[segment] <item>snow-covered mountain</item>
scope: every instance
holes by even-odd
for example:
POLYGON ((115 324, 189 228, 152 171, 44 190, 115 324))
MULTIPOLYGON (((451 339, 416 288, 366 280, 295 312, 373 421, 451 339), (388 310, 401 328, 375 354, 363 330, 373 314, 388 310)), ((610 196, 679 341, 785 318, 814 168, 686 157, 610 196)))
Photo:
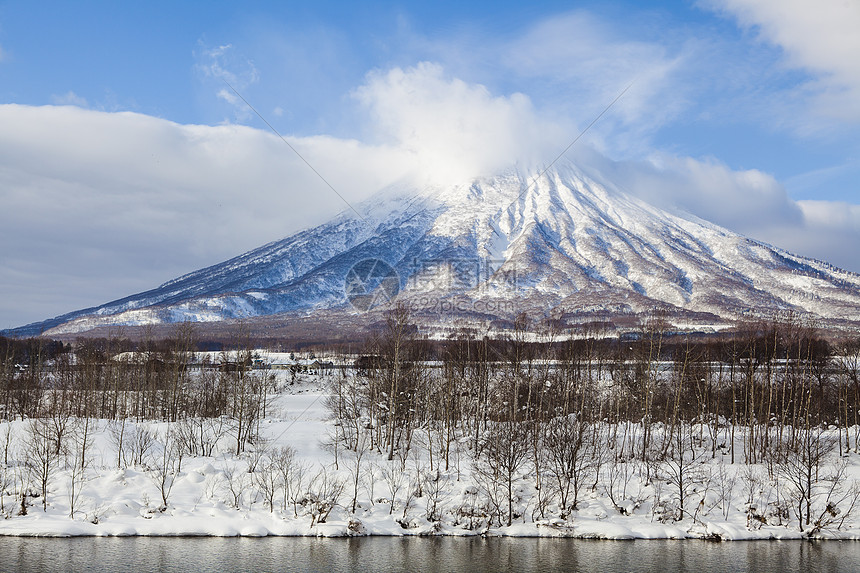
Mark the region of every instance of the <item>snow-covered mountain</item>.
POLYGON ((658 307, 677 313, 696 313, 730 319, 752 314, 765 315, 787 310, 833 322, 860 322, 860 276, 747 238, 689 215, 668 213, 620 191, 599 176, 566 163, 541 173, 516 170, 443 188, 420 189, 404 186, 386 189, 356 208, 361 217, 349 209, 332 221, 165 283, 156 289, 15 330, 19 334, 44 332, 49 335, 82 331, 111 324, 138 325, 192 320, 205 322, 285 313, 343 315, 382 311, 395 302, 407 304, 414 313, 443 320, 453 317, 479 320, 508 319, 525 310, 534 317, 553 315, 577 316, 643 313, 658 307))

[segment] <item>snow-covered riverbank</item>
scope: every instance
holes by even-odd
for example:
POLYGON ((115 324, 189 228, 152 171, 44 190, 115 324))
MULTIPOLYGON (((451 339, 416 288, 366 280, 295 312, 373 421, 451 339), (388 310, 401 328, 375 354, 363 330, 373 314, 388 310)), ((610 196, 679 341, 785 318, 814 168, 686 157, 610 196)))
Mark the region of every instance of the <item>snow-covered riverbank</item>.
MULTIPOLYGON (((117 442, 117 424, 102 420, 91 423, 91 441, 83 464, 68 446, 48 476, 46 509, 24 455, 30 421, 0 423, 6 458, 2 479, 4 519, 0 520, 0 534, 26 536, 270 536, 429 535, 555 536, 615 539, 800 539, 810 536, 810 526, 802 531, 792 509, 792 488, 763 465, 731 464, 725 445, 694 460, 679 484, 677 465, 603 460, 586 483, 579 484, 576 508, 563 519, 547 476, 540 491, 534 469, 525 462, 513 477, 511 526, 492 516, 498 493, 473 461, 468 438, 454 440, 447 469, 441 459, 430 457, 422 432, 416 432, 409 456, 388 461, 387 451, 333 451, 334 422, 328 420, 323 379, 307 375, 276 396, 259 428, 262 439, 238 456, 228 433, 221 435, 210 455, 167 460, 163 449, 177 429, 164 422, 126 422, 124 454, 117 442), (26 515, 21 509, 21 488, 26 488, 26 515), (681 487, 687 500, 679 507, 681 487)), ((860 475, 860 455, 851 452, 840 458, 834 451, 821 466, 813 499, 815 517, 822 511, 824 525, 811 531, 814 537, 860 539, 860 528, 855 519, 851 487, 860 475), (841 463, 839 504, 826 490, 834 485, 826 477, 841 463)))

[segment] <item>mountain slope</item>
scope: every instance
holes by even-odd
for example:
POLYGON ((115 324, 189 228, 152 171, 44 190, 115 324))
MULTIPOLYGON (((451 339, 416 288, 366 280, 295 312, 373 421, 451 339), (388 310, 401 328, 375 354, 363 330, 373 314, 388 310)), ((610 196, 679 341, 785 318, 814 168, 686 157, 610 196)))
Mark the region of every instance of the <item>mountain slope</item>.
POLYGON ((46 330, 48 334, 76 332, 107 324, 151 324, 186 320, 210 321, 285 313, 325 312, 345 315, 362 311, 351 306, 345 281, 354 265, 366 259, 380 260, 380 268, 390 266, 399 278, 397 301, 408 304, 414 312, 438 317, 509 318, 524 310, 536 314, 593 312, 622 313, 646 312, 656 306, 729 318, 788 310, 829 321, 860 321, 860 276, 755 241, 690 216, 667 213, 628 195, 566 163, 538 176, 515 170, 438 190, 435 195, 406 187, 387 190, 357 207, 363 218, 346 211, 332 221, 176 279, 153 290, 20 329, 18 335, 46 330))

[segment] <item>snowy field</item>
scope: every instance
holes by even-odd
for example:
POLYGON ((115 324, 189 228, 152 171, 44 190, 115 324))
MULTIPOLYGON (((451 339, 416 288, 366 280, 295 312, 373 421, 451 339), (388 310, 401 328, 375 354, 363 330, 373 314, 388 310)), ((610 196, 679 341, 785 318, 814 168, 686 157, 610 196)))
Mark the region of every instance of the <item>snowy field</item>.
MULTIPOLYGON (((208 456, 169 455, 172 425, 162 422, 125 422, 123 446, 118 444, 117 422, 91 421, 91 439, 85 460, 75 454, 76 447, 64 447, 53 467, 42 474, 24 454, 31 421, 0 422, 2 513, 0 534, 20 536, 267 536, 428 535, 546 536, 618 539, 667 539, 704 538, 725 540, 827 538, 860 539, 860 522, 856 520, 860 454, 827 452, 812 479, 813 489, 805 493, 816 527, 801 527, 796 512, 799 498, 788 474, 760 464, 731 463, 725 442, 716 449, 703 445, 701 454, 680 467, 675 462, 653 463, 605 458, 597 464, 583 465, 576 509, 562 517, 549 476, 538 476, 526 459, 511 476, 511 525, 493 512, 508 501, 499 483, 490 483, 471 452, 470 437, 454 439, 447 467, 416 429, 409 455, 388 461, 388 452, 371 449, 359 453, 330 447, 336 429, 326 408, 327 376, 301 374, 293 385, 282 372, 279 389, 260 424, 261 439, 237 456, 235 439, 225 429, 208 456), (44 474, 47 497, 42 497, 38 476, 44 474)), ((742 433, 737 433, 735 460, 742 460, 742 433)))

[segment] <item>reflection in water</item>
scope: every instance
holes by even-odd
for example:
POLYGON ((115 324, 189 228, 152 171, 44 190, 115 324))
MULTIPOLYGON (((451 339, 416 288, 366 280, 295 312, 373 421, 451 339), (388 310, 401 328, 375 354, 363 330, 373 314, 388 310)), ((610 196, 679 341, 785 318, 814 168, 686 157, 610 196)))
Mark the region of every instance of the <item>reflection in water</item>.
POLYGON ((556 571, 663 572, 747 571, 782 573, 792 571, 851 572, 860 571, 860 542, 735 542, 715 543, 696 541, 603 541, 558 539, 368 538, 340 539, 298 538, 89 538, 53 539, 0 537, 0 571, 206 571, 381 571, 473 571, 477 572, 510 571, 552 572, 556 571))

